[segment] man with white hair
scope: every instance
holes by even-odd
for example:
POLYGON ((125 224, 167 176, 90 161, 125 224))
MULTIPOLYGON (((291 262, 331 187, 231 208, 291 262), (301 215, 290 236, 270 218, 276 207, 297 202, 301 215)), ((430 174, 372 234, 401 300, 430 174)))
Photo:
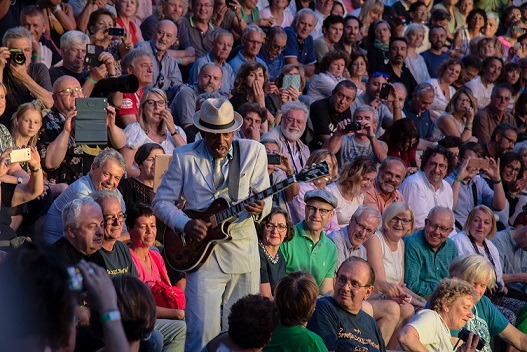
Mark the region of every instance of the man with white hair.
POLYGON ((288 156, 296 173, 304 168, 309 157, 310 153, 308 146, 303 143, 300 139, 306 128, 309 115, 309 111, 305 105, 301 102, 294 101, 282 105, 282 120, 281 124, 262 136, 260 140, 274 140, 278 142, 280 146, 280 153, 284 154, 288 156))
POLYGON ((287 27, 285 30, 287 35, 287 43, 283 53, 285 58, 286 64, 300 64, 304 69, 307 77, 312 76, 315 72, 316 55, 315 54, 313 37, 310 35, 317 23, 317 18, 312 10, 308 8, 304 8, 297 12, 295 16, 291 27, 287 27))
POLYGON ((243 30, 241 39, 242 49, 238 53, 229 63, 233 70, 235 76, 243 63, 250 61, 255 61, 259 62, 264 65, 267 70, 267 64, 261 59, 257 56, 261 48, 264 41, 264 34, 263 30, 259 27, 255 25, 249 25, 243 30))
POLYGON ((358 156, 369 156, 378 162, 382 161, 387 157, 388 147, 386 143, 377 139, 375 133, 378 123, 378 115, 375 114, 375 110, 370 105, 363 105, 356 108, 353 114, 353 122, 348 119, 343 120, 337 125, 337 129, 329 139, 324 143, 323 147, 326 148, 337 155, 340 167, 351 161, 358 156))
POLYGON ((105 51, 100 54, 98 59, 103 63, 99 66, 90 66, 88 71, 84 69, 84 63, 86 55, 86 45, 90 43, 90 38, 85 33, 76 30, 67 32, 61 36, 60 43, 60 47, 63 57, 63 62, 62 66, 52 67, 49 72, 52 85, 61 77, 66 75, 71 76, 77 79, 81 85, 84 96, 89 97, 95 86, 93 82, 97 82, 105 78, 108 74, 113 77, 116 73, 114 57, 110 53, 105 51))

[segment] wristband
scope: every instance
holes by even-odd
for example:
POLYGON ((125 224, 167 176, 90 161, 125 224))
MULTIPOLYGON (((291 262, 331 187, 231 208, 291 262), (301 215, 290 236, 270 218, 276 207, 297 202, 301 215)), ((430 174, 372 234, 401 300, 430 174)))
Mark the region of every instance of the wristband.
POLYGON ((119 311, 117 310, 113 311, 112 311, 102 314, 100 319, 103 324, 107 322, 118 320, 121 320, 121 315, 119 311))
POLYGON ((274 127, 276 125, 276 121, 268 121, 268 126, 274 127))
POLYGON ((94 5, 94 1, 92 0, 88 0, 88 4, 93 5, 94 5))
POLYGON ((366 137, 370 140, 373 140, 376 136, 375 137, 375 132, 373 135, 366 137))
POLYGON ((458 183, 463 183, 463 180, 458 177, 459 176, 454 176, 454 180, 460 182, 458 183))
POLYGON ((54 7, 52 11, 52 13, 56 13, 57 11, 61 11, 62 9, 60 5, 58 5, 54 7))
POLYGON ((42 60, 42 56, 38 55, 32 55, 32 59, 35 59, 42 60))
POLYGON ((30 170, 33 174, 34 173, 38 172, 42 170, 41 166, 39 166, 39 167, 35 169, 31 169, 30 167, 30 170))
POLYGON ((132 49, 133 45, 131 44, 127 44, 129 45, 125 45, 125 49, 129 50, 132 49))
POLYGON ((181 58, 177 58, 177 62, 180 66, 181 65, 183 61, 182 60, 181 58))
POLYGON ((95 85, 98 83, 89 76, 87 76, 86 79, 88 81, 94 85, 95 85))
POLYGON ((465 126, 469 126, 473 125, 473 122, 469 122, 465 123, 465 126))
POLYGON ((383 293, 381 291, 378 295, 377 299, 385 299, 386 297, 387 296, 383 293))
POLYGON ((238 21, 241 22, 243 21, 243 17, 241 14, 239 17, 237 16, 238 21))
POLYGON ((178 134, 177 128, 174 132, 174 133, 169 134, 172 136, 173 136, 177 134, 178 134))
POLYGON ((499 180, 493 181, 491 182, 494 184, 498 184, 502 182, 502 181, 501 177, 499 180))

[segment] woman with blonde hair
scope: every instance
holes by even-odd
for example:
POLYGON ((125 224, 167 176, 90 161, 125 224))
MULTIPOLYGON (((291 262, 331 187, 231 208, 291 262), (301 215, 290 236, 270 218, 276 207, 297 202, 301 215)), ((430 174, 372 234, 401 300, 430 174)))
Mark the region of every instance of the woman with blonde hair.
POLYGON ((42 125, 43 113, 43 108, 41 100, 34 100, 34 101, 22 104, 13 115, 11 121, 12 124, 11 131, 13 142, 17 148, 24 148, 32 146, 36 146, 40 129, 42 125))
MULTIPOLYGON (((477 334, 487 342, 486 346, 480 351, 487 352, 492 352, 490 341, 496 335, 520 351, 526 350, 527 342, 527 336, 524 331, 520 331, 512 324, 507 319, 501 311, 503 307, 497 307, 484 295, 487 289, 494 289, 496 284, 496 279, 495 272, 490 264, 483 256, 476 254, 462 255, 453 260, 449 268, 449 273, 450 277, 463 280, 471 284, 477 292, 477 301, 472 311, 474 318, 467 321, 465 328, 477 334)), ((516 326, 523 326, 522 322, 518 322, 516 326)))
POLYGON ((360 9, 359 8, 352 12, 352 15, 357 16, 363 25, 362 30, 364 36, 367 37, 367 31, 371 24, 383 18, 384 9, 384 5, 383 1, 379 0, 366 0, 360 9))
POLYGON ((136 152, 139 147, 146 143, 156 143, 162 146, 166 153, 171 154, 175 148, 186 144, 186 137, 185 133, 181 127, 175 125, 170 109, 167 108, 167 97, 163 90, 156 88, 151 88, 144 93, 141 99, 139 109, 139 121, 128 125, 125 129, 126 139, 126 145, 121 151, 126 161, 127 165, 126 170, 129 177, 137 177, 140 173, 138 167, 134 162, 134 157, 136 152))
MULTIPOLYGON (((305 207, 304 196, 306 192, 316 189, 323 189, 327 190, 327 185, 338 178, 338 167, 337 160, 334 154, 325 148, 323 148, 315 151, 311 154, 306 163, 307 166, 318 164, 324 161, 328 163, 330 174, 329 176, 325 176, 308 182, 299 182, 300 189, 298 194, 289 204, 291 219, 295 225, 305 219, 305 207)), ((329 232, 340 229, 335 212, 335 214, 323 230, 329 232)))
POLYGON ((371 158, 364 156, 358 156, 349 163, 344 166, 342 170, 338 181, 329 185, 328 190, 338 199, 338 205, 335 210, 339 226, 343 227, 348 225, 351 218, 357 208, 362 205, 367 191, 372 187, 374 179, 377 173, 376 164, 371 158))

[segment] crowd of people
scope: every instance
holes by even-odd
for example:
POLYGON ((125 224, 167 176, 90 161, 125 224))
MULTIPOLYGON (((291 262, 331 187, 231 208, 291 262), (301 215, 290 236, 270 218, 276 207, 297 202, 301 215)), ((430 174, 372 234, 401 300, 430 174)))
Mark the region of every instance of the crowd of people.
POLYGON ((0 350, 49 351, 384 351, 388 350, 429 351, 527 351, 527 15, 527 3, 499 0, 84 0, 9 0, 0 2, 0 238, 0 350), (171 156, 167 170, 156 168, 165 157, 171 156))

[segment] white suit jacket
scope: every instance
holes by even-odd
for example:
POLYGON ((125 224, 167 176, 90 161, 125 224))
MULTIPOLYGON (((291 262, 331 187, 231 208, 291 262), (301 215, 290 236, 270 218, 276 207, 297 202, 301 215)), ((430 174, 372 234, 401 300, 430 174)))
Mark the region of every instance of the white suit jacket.
MULTIPOLYGON (((217 191, 214 185, 211 161, 207 157, 206 147, 203 140, 174 149, 172 161, 157 191, 153 204, 154 214, 172 229, 182 232, 186 224, 190 219, 180 210, 175 205, 182 193, 186 200, 185 209, 204 211, 217 198, 228 194, 228 181, 224 183, 224 188, 217 191)), ((260 270, 260 262, 257 243, 257 236, 253 217, 244 212, 240 214, 240 220, 231 227, 232 241, 216 245, 213 255, 208 260, 217 260, 222 271, 226 273, 245 273, 260 270)), ((243 139, 238 141, 240 148, 240 172, 238 192, 238 201, 242 201, 250 196, 254 190, 261 192, 270 186, 267 171, 267 154, 263 145, 253 140, 243 139)), ((271 198, 266 198, 264 210, 257 219, 261 219, 270 212, 271 204, 271 198)))

